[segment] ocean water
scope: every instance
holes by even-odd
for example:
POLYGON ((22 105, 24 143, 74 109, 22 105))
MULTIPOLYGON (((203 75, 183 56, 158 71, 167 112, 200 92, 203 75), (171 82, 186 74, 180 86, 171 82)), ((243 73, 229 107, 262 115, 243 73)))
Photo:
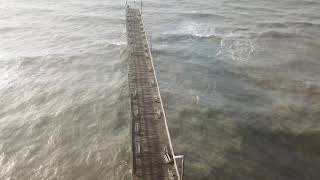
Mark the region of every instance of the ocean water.
MULTIPOLYGON (((217 0, 213 1, 161 0, 144 1, 143 13, 147 32, 151 35, 152 50, 175 152, 186 156, 185 179, 199 180, 319 180, 320 173, 320 2, 316 0, 217 0)), ((77 0, 60 1, 48 0, 0 0, 0 180, 43 179, 53 180, 90 179, 125 180, 130 179, 130 158, 126 53, 125 1, 77 0)))

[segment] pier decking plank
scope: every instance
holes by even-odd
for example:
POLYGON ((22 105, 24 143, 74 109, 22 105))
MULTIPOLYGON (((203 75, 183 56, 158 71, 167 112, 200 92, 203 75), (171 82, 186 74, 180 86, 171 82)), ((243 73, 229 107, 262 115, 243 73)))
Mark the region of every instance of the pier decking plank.
POLYGON ((178 172, 173 156, 174 156, 170 139, 166 125, 164 114, 162 106, 162 101, 158 101, 161 97, 159 91, 154 69, 144 28, 143 23, 139 9, 127 8, 126 18, 127 34, 127 39, 129 48, 128 61, 128 78, 130 98, 131 117, 132 153, 132 180, 179 180, 178 172), (169 155, 173 161, 171 162, 166 161, 165 155, 169 155))

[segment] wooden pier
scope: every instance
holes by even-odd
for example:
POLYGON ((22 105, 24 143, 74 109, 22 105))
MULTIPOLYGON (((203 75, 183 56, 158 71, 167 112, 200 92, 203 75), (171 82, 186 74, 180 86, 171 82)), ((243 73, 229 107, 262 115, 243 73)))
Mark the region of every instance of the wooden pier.
POLYGON ((130 120, 131 126, 132 160, 132 180, 181 180, 178 170, 167 124, 157 79, 147 36, 145 31, 140 9, 136 8, 131 8, 127 6, 126 11, 126 20, 128 49, 128 80, 129 86, 131 115, 130 120))

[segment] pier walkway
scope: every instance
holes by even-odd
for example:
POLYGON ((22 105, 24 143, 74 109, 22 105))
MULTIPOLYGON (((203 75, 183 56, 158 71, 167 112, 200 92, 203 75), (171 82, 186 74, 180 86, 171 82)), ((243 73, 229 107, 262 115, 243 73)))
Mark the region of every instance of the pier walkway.
POLYGON ((144 25, 140 9, 131 8, 127 7, 126 12, 127 42, 128 40, 128 78, 130 98, 131 124, 132 162, 132 180, 180 180, 180 175, 179 175, 165 115, 157 79, 149 46, 147 35, 144 30, 144 25))

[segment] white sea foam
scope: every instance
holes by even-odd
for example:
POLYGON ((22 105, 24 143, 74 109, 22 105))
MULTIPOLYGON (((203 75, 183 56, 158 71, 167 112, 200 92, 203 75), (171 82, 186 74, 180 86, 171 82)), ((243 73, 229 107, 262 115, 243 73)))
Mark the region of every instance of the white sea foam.
POLYGON ((194 36, 203 38, 210 37, 215 35, 215 28, 210 24, 203 23, 189 22, 185 22, 180 26, 182 33, 188 34, 194 36))
POLYGON ((249 63, 250 58, 252 54, 254 51, 254 46, 252 40, 248 38, 236 36, 232 33, 231 33, 222 39, 220 44, 221 48, 223 48, 227 49, 230 53, 232 57, 232 59, 238 62, 246 64, 249 63))

